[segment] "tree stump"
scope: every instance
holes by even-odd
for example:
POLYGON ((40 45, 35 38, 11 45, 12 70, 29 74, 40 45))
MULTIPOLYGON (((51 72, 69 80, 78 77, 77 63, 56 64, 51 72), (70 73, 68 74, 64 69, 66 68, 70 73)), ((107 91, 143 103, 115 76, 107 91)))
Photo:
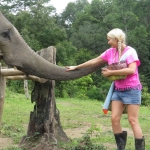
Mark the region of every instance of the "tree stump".
MULTIPOLYGON (((60 122, 59 111, 56 107, 55 96, 54 89, 55 85, 55 81, 51 80, 49 80, 45 83, 43 83, 35 82, 34 88, 31 95, 31 99, 32 103, 35 102, 34 109, 30 114, 30 119, 28 127, 27 135, 23 137, 21 141, 20 142, 19 147, 24 148, 28 150, 58 150, 58 143, 61 142, 65 142, 65 143, 69 141, 69 139, 66 134, 63 130, 60 122)), ((55 64, 56 58, 56 49, 53 47, 48 47, 47 49, 43 49, 37 53, 43 57, 47 60, 55 64)), ((38 70, 38 65, 37 68, 38 70)))

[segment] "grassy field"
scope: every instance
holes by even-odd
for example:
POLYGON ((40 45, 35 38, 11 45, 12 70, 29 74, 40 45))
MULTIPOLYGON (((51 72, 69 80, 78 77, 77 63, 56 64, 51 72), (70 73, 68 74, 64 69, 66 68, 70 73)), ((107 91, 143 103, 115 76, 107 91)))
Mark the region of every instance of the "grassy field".
MULTIPOLYGON (((109 150, 116 150, 116 147, 113 134, 111 128, 110 115, 110 111, 107 116, 103 114, 102 109, 102 103, 98 101, 94 100, 74 99, 64 99, 56 98, 57 109, 58 108, 60 112, 60 117, 63 128, 67 135, 73 140, 79 139, 85 135, 89 135, 93 143, 101 144, 105 146, 109 150)), ((0 148, 4 150, 21 150, 15 147, 19 142, 23 135, 26 135, 27 127, 28 125, 30 112, 33 110, 33 105, 30 101, 25 98, 25 95, 21 94, 12 93, 7 91, 4 107, 2 125, 0 129, 0 138, 11 138, 12 140, 11 144, 2 146, 7 148, 0 148)), ((146 140, 146 149, 149 150, 150 148, 150 127, 149 129, 150 121, 150 107, 141 107, 139 120, 146 140)), ((127 143, 126 150, 134 150, 134 141, 133 134, 127 119, 127 115, 124 114, 121 121, 122 123, 123 129, 128 131, 128 139, 127 143)))

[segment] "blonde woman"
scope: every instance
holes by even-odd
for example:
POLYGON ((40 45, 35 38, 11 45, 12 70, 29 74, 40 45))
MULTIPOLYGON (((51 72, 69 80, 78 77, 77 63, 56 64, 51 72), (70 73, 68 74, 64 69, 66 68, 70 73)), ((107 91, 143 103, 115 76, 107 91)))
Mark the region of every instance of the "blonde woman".
POLYGON ((126 143, 127 137, 127 133, 126 131, 122 131, 122 128, 120 122, 123 111, 126 106, 127 108, 128 120, 131 126, 132 130, 134 134, 135 142, 135 149, 138 150, 145 150, 145 140, 140 126, 138 121, 138 117, 141 101, 141 92, 142 86, 139 79, 138 68, 139 64, 140 66, 140 61, 136 52, 132 47, 126 45, 126 36, 124 32, 120 29, 116 28, 107 33, 108 44, 112 47, 108 49, 99 56, 86 62, 76 66, 71 66, 67 67, 67 71, 71 71, 77 69, 79 69, 85 67, 92 66, 103 63, 107 63, 110 64, 118 62, 121 57, 125 52, 130 51, 131 51, 125 61, 128 67, 120 70, 110 70, 106 68, 102 69, 102 75, 106 77, 108 77, 112 75, 123 75, 127 77, 125 79, 115 80, 114 83, 115 87, 111 98, 112 106, 111 110, 112 110, 111 116, 112 128, 116 142, 117 146, 117 150, 125 150, 126 143))

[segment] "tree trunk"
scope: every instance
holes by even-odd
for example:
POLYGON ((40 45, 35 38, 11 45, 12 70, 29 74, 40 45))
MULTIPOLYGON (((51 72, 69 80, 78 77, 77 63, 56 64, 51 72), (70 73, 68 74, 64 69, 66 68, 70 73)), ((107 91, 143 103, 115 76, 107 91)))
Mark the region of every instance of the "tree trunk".
MULTIPOLYGON (((56 81, 49 80, 45 83, 43 83, 35 82, 34 88, 31 95, 31 99, 32 103, 35 102, 34 108, 33 112, 30 113, 30 119, 28 127, 27 135, 23 137, 20 143, 20 147, 23 148, 30 150, 58 150, 58 142, 66 142, 70 141, 66 134, 63 130, 60 121, 59 115, 59 111, 56 107, 54 90, 55 82, 56 81)), ((39 52, 38 53, 47 60, 53 63, 55 63, 56 58, 56 50, 52 47, 47 48, 49 49, 44 49, 39 52)))

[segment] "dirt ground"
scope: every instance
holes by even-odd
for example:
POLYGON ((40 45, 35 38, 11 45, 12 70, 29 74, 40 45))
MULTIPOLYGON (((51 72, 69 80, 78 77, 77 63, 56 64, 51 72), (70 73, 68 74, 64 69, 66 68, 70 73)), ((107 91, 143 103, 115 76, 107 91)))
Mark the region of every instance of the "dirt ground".
MULTIPOLYGON (((91 127, 87 126, 84 126, 84 128, 80 128, 70 129, 66 129, 65 131, 69 138, 78 138, 82 137, 85 132, 86 134, 86 131, 91 127)), ((103 145, 107 147, 111 147, 111 149, 114 148, 116 148, 116 145, 114 144, 110 144, 108 140, 108 143, 103 143, 103 145)), ((128 136, 133 136, 133 134, 132 130, 127 128, 123 128, 123 130, 128 132, 128 136)), ((103 127, 105 126, 102 127, 103 131, 111 131, 112 130, 111 127, 103 127)))
POLYGON ((1 138, 0 136, 0 150, 4 150, 2 149, 13 145, 13 142, 11 138, 1 138))
MULTIPOLYGON (((89 128, 89 126, 84 126, 83 128, 67 129, 63 131, 68 135, 68 137, 72 139, 74 138, 78 138, 82 137, 85 132, 86 134, 86 132, 89 128)), ((0 136, 0 150, 2 150, 7 147, 16 146, 18 145, 14 145, 12 139, 10 138, 1 138, 0 136)), ((131 136, 133 136, 132 130, 131 130, 127 128, 122 129, 128 131, 128 135, 131 136)), ((113 145, 108 142, 109 143, 104 143, 104 146, 111 147, 111 148, 115 147, 115 144, 113 145)), ((111 132, 111 128, 102 127, 104 131, 105 130, 110 130, 111 132)))

